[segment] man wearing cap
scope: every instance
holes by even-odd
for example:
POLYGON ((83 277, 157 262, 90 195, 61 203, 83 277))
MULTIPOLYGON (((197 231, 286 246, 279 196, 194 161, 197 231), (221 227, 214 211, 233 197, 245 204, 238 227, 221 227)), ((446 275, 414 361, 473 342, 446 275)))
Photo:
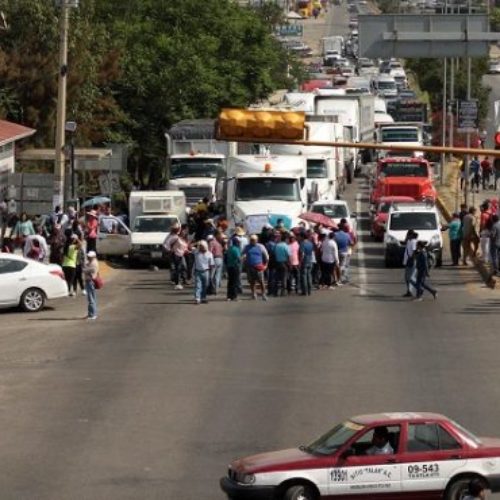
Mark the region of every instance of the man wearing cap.
POLYGON ((253 300, 257 299, 256 288, 256 283, 258 282, 260 286, 262 295, 262 300, 266 301, 267 299, 264 278, 264 271, 269 260, 269 256, 267 251, 264 246, 258 243, 258 237, 255 233, 250 236, 250 242, 244 250, 244 258, 247 268, 247 275, 249 282, 253 300))
POLYGON ((198 243, 197 248, 193 251, 194 257, 195 293, 195 304, 208 303, 207 298, 207 290, 211 273, 214 266, 214 260, 212 254, 208 249, 208 245, 206 241, 203 240, 198 243))

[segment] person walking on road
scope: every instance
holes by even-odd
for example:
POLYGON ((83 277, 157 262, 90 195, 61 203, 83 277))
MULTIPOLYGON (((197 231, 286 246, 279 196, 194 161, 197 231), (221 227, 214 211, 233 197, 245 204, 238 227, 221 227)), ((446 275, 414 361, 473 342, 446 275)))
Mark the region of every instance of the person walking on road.
POLYGON ((470 207, 468 213, 463 218, 462 224, 463 250, 463 264, 468 266, 467 259, 470 257, 476 257, 480 240, 477 231, 477 220, 475 215, 476 211, 476 207, 470 207))
POLYGON ((195 304, 208 303, 207 296, 207 291, 212 270, 215 265, 213 255, 209 251, 207 242, 203 240, 199 242, 197 247, 194 251, 194 259, 195 295, 195 304))
POLYGON ((351 248, 353 244, 353 241, 350 235, 346 230, 346 226, 341 224, 338 231, 335 234, 335 240, 337 244, 339 256, 339 261, 340 277, 339 282, 342 284, 349 282, 349 275, 350 253, 351 248))
POLYGON ((228 279, 227 282, 227 301, 238 301, 238 287, 240 282, 241 260, 242 255, 240 245, 240 239, 233 237, 227 250, 226 255, 226 267, 228 279))
POLYGON ((267 266, 269 260, 269 256, 264 246, 258 242, 258 237, 255 233, 250 236, 250 241, 244 250, 244 260, 246 265, 248 278, 251 290, 252 297, 255 301, 257 299, 256 286, 258 282, 261 289, 261 297, 263 301, 267 301, 266 289, 264 279, 264 272, 267 266))
POLYGON ((78 240, 78 236, 72 234, 67 240, 65 244, 64 251, 64 255, 63 260, 62 267, 67 284, 70 297, 75 295, 75 279, 78 256, 78 248, 76 242, 78 240))
POLYGON ((491 239, 490 248, 491 254, 491 258, 494 270, 497 275, 500 275, 500 217, 495 213, 492 217, 491 239))
POLYGON ((471 181, 471 191, 473 191, 476 185, 476 193, 479 193, 479 187, 481 183, 481 166, 477 156, 476 155, 470 163, 469 170, 472 178, 471 181))
POLYGON ((216 230, 215 235, 211 235, 207 237, 209 250, 212 254, 214 259, 214 266, 211 277, 211 287, 215 296, 218 292, 221 286, 222 277, 224 262, 224 249, 225 243, 223 239, 223 235, 221 231, 216 230))
POLYGON ((300 283, 301 293, 303 296, 307 296, 311 295, 312 289, 312 271, 314 255, 314 245, 305 232, 301 232, 299 236, 300 243, 299 246, 300 274, 300 283))
POLYGON ((416 272, 416 280, 411 280, 411 284, 416 288, 417 294, 414 300, 418 301, 422 301, 422 297, 424 290, 426 290, 433 295, 433 299, 437 299, 437 291, 428 284, 427 285, 426 280, 429 275, 429 270, 428 255, 425 246, 425 242, 418 241, 416 250, 414 255, 416 272))
POLYGON ((87 254, 87 261, 84 266, 83 270, 88 306, 88 314, 87 319, 92 320, 97 319, 97 298, 96 289, 94 281, 98 278, 99 272, 99 266, 96 253, 95 251, 89 251, 87 254))
POLYGON ((339 258, 338 246, 335 240, 335 233, 332 232, 324 239, 321 250, 322 252, 321 256, 323 272, 323 281, 328 290, 334 290, 334 280, 336 277, 336 266, 338 266, 339 258))
POLYGON ((410 285, 415 269, 415 265, 414 254, 416 250, 417 246, 417 242, 418 234, 414 230, 410 229, 407 233, 405 240, 406 241, 404 254, 403 257, 403 264, 405 268, 405 274, 406 292, 402 297, 411 297, 410 285))
POLYGON ((482 173, 482 185, 483 191, 484 191, 490 188, 491 177, 493 172, 492 166, 488 156, 485 156, 483 160, 482 160, 480 164, 482 173))
POLYGON ((452 219, 446 228, 449 232, 450 247, 450 251, 452 260, 452 266, 458 266, 460 258, 461 251, 462 237, 462 223, 459 214, 455 212, 452 219))
POLYGON ((297 294, 299 293, 299 281, 300 277, 299 271, 300 267, 299 248, 299 244, 294 233, 290 233, 288 239, 289 261, 288 260, 289 269, 287 287, 288 293, 291 294, 292 290, 297 294))
POLYGON ((85 232, 87 245, 87 251, 92 251, 96 252, 96 247, 98 232, 99 221, 97 212, 94 210, 92 210, 87 213, 87 220, 85 228, 85 232))
POLYGON ((276 231, 276 243, 274 247, 275 278, 274 285, 274 292, 275 296, 280 295, 284 297, 287 293, 288 276, 290 253, 289 245, 286 242, 286 236, 283 232, 276 231))

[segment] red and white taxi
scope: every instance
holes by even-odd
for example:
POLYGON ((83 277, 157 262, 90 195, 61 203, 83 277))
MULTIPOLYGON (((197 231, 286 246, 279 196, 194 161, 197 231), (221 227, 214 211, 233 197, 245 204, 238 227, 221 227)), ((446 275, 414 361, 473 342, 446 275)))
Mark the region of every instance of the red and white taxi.
POLYGON ((414 202, 415 198, 404 196, 388 196, 380 198, 380 199, 378 204, 372 213, 373 213, 371 224, 371 236, 377 241, 383 241, 385 231, 385 227, 388 219, 389 210, 394 203, 401 202, 414 202))
POLYGON ((239 459, 230 464, 228 474, 220 480, 222 490, 233 500, 317 500, 321 498, 364 499, 432 499, 461 500, 471 479, 478 479, 491 491, 500 491, 500 439, 478 438, 455 422, 439 414, 427 413, 388 413, 358 416, 340 424, 307 446, 262 454, 239 459), (380 434, 384 436, 385 442, 380 442, 380 434))

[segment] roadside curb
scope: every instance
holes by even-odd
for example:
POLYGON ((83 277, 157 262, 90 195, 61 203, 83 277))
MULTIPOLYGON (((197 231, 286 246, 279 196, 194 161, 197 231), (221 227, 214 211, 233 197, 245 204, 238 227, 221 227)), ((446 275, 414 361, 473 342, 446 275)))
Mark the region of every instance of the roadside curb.
MULTIPOLYGON (((441 212, 447 223, 452 219, 452 214, 453 210, 446 203, 445 199, 454 198, 454 194, 450 186, 456 186, 458 181, 459 162, 448 162, 445 167, 445 170, 452 169, 450 173, 446 176, 446 181, 444 185, 438 187, 439 194, 436 200, 436 204, 441 212)), ((482 259, 478 257, 474 257, 472 260, 474 266, 480 275, 483 281, 489 288, 494 289, 496 288, 497 280, 486 262, 482 259)))

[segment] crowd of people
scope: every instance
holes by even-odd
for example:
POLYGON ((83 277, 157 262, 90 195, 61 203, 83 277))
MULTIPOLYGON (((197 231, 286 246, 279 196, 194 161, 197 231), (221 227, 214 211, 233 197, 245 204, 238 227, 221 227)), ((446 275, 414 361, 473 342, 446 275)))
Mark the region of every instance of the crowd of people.
POLYGON ((238 225, 230 232, 227 223, 223 217, 216 221, 207 217, 194 217, 193 225, 174 225, 163 244, 170 263, 172 284, 176 290, 181 290, 188 284, 194 284, 194 298, 196 304, 207 303, 209 295, 220 295, 223 276, 227 277, 226 297, 227 301, 237 301, 243 292, 242 275, 246 274, 252 300, 260 297, 265 302, 270 295, 276 297, 293 294, 309 296, 315 288, 332 290, 348 282, 350 257, 356 244, 356 235, 345 219, 337 227, 331 229, 318 224, 313 228, 307 228, 305 223, 287 231, 281 218, 274 227, 267 223, 259 234, 247 234, 243 225, 238 225))
POLYGON ((453 213, 453 218, 445 228, 449 231, 450 249, 453 266, 457 266, 461 263, 467 266, 471 259, 476 257, 480 254, 483 260, 491 265, 494 272, 500 276, 500 222, 498 214, 498 201, 494 200, 486 200, 479 206, 479 211, 474 207, 468 207, 462 203, 459 212, 453 213))
POLYGON ((96 251, 96 244, 100 213, 109 213, 109 206, 97 206, 86 212, 83 210, 79 212, 71 206, 65 211, 58 207, 50 214, 43 216, 31 218, 24 212, 18 216, 14 210, 10 209, 8 201, 4 200, 0 205, 0 248, 2 252, 10 253, 21 252, 25 258, 41 262, 56 264, 62 267, 68 287, 69 296, 74 296, 78 293, 87 296, 88 308, 88 319, 97 319, 97 299, 95 285, 95 280, 99 273, 99 268, 96 251))
POLYGON ((487 191, 489 190, 496 191, 499 183, 500 175, 500 161, 491 161, 488 156, 484 156, 482 160, 476 156, 469 162, 469 168, 466 170, 466 164, 462 163, 460 170, 460 189, 464 190, 465 186, 469 185, 471 190, 479 194, 479 190, 487 191))

